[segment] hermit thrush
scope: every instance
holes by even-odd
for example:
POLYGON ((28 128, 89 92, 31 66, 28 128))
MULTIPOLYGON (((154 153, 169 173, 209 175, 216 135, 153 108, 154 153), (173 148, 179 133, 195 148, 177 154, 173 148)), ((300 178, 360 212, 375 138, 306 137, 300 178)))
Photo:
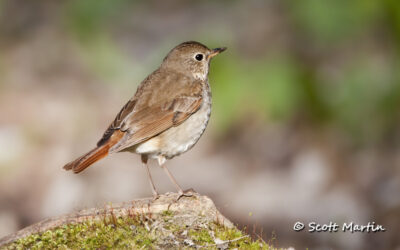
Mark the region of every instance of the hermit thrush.
POLYGON ((227 49, 223 48, 209 49, 201 43, 190 41, 181 44, 172 49, 164 59, 160 67, 148 76, 139 86, 135 94, 123 107, 97 144, 97 147, 75 160, 65 165, 64 169, 79 173, 97 161, 110 154, 123 151, 127 151, 140 154, 143 163, 146 167, 154 198, 158 197, 147 163, 149 157, 157 159, 159 164, 165 171, 178 190, 180 195, 184 195, 184 192, 164 164, 166 160, 183 153, 193 147, 205 130, 211 113, 211 93, 208 81, 208 76, 211 58, 227 49))

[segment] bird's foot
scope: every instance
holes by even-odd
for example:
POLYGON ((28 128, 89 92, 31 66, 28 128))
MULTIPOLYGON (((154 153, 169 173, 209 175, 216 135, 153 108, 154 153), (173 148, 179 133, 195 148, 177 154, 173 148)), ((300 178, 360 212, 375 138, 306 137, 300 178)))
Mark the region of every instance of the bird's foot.
POLYGON ((178 201, 183 197, 193 197, 197 192, 192 188, 189 189, 185 190, 186 191, 180 190, 179 190, 178 194, 179 194, 178 198, 175 200, 178 201))
POLYGON ((153 193, 153 201, 155 201, 159 199, 160 197, 161 196, 157 193, 153 193))

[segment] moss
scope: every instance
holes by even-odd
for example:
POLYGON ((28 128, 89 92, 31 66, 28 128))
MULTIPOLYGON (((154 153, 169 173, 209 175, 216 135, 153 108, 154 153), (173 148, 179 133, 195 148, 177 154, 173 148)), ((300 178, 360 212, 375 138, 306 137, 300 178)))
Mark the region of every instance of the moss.
POLYGON ((260 240, 254 241, 249 237, 246 237, 242 232, 236 229, 229 229, 213 223, 207 228, 195 229, 191 229, 189 233, 190 238, 198 245, 203 246, 207 246, 207 249, 224 249, 226 248, 231 249, 235 248, 240 249, 277 249, 268 245, 264 242, 258 241, 260 240), (218 239, 222 242, 218 247, 215 243, 216 239, 218 239), (225 247, 221 247, 222 244, 225 247))
POLYGON ((107 249, 170 248, 194 248, 200 246, 204 246, 208 249, 217 249, 216 239, 227 247, 231 248, 248 249, 272 249, 267 244, 257 241, 253 241, 247 237, 243 237, 242 232, 236 229, 228 229, 214 223, 199 223, 195 225, 187 225, 177 222, 173 213, 169 211, 166 211, 161 214, 161 220, 145 216, 121 218, 116 218, 111 216, 100 220, 89 220, 83 223, 77 224, 69 224, 61 227, 46 231, 40 234, 33 234, 29 236, 18 240, 5 247, 5 249, 107 249))
POLYGON ((170 210, 164 210, 161 214, 161 216, 165 219, 163 220, 168 220, 175 214, 170 210))

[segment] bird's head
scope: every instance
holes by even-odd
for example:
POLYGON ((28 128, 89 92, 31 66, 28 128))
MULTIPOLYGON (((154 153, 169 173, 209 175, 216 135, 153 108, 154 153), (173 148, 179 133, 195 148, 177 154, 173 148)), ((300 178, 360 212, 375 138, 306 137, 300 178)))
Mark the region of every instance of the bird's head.
POLYGON ((171 50, 165 58, 162 63, 161 67, 172 69, 179 72, 184 74, 188 74, 194 77, 202 80, 206 79, 208 74, 210 62, 212 58, 227 49, 225 47, 221 48, 209 49, 204 45, 198 42, 192 41, 188 41, 180 44, 171 50))

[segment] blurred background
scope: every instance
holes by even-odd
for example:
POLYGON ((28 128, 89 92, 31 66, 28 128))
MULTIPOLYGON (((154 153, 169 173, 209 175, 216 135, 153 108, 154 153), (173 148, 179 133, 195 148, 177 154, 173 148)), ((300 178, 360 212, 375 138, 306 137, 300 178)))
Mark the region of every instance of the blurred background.
MULTIPOLYGON (((267 1, 179 1, 78 0, 58 1, 0 0, 0 237, 45 218, 86 208, 151 196, 149 184, 139 156, 127 153, 117 154, 100 161, 78 176, 64 171, 61 166, 92 148, 120 109, 134 93, 138 84, 159 65, 170 49, 183 41, 196 40, 210 47, 228 46, 228 50, 213 60, 209 77, 213 94, 213 110, 209 126, 199 143, 189 152, 166 163, 181 185, 211 197, 226 216, 250 233, 254 231, 266 241, 278 247, 358 249, 400 249, 400 205, 400 5, 397 0, 267 1), (384 226, 388 231, 379 233, 321 233, 295 232, 291 229, 296 221, 340 224, 353 221, 361 225, 373 221, 384 226)), ((176 191, 156 162, 152 162, 150 167, 160 192, 176 191)))

